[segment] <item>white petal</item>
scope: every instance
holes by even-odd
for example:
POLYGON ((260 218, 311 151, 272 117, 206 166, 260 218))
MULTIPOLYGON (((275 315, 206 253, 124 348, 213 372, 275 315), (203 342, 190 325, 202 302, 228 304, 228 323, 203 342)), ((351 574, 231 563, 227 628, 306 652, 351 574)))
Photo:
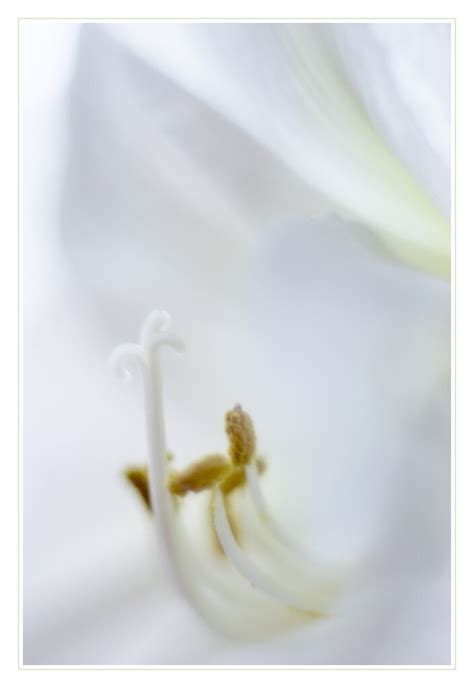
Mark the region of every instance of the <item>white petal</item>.
MULTIPOLYGON (((331 216, 317 221, 288 222, 263 251, 259 277, 262 287, 256 291, 255 337, 261 351, 255 375, 260 377, 261 413, 266 415, 260 434, 272 437, 273 448, 296 468, 288 478, 300 495, 308 490, 304 503, 329 511, 320 515, 322 524, 331 524, 331 514, 337 520, 322 533, 330 548, 359 551, 358 537, 377 538, 381 524, 387 525, 380 514, 392 508, 388 497, 398 484, 402 490, 405 476, 418 476, 417 489, 422 488, 423 477, 434 479, 442 494, 448 489, 448 500, 431 497, 425 525, 429 531, 439 507, 449 523, 449 410, 448 397, 450 296, 445 284, 402 268, 381 256, 377 259, 364 238, 364 232, 331 216), (315 478, 300 482, 300 476, 309 466, 315 478), (350 491, 338 501, 334 498, 333 489, 350 491), (267 412, 263 411, 268 393, 275 399, 267 412), (346 520, 339 510, 348 511, 346 520)), ((447 535, 443 528, 434 528, 431 536, 447 535)), ((428 497, 431 488, 423 488, 428 497)))
POLYGON ((213 388, 215 415, 234 402, 222 383, 224 370, 239 384, 232 359, 223 354, 238 338, 241 351, 245 349, 245 334, 242 330, 245 304, 252 297, 247 280, 259 234, 273 221, 298 209, 310 213, 327 207, 313 191, 296 179, 282 164, 246 134, 172 82, 96 27, 85 27, 79 49, 79 59, 71 95, 71 144, 62 202, 62 234, 68 258, 76 269, 79 282, 89 291, 108 338, 106 350, 133 336, 143 316, 155 307, 164 307, 172 313, 176 329, 192 346, 189 357, 172 365, 170 390, 187 389, 187 405, 198 425, 206 422, 202 413, 202 393, 209 387, 213 388), (193 390, 189 390, 190 366, 198 373, 193 390))
POLYGON ((263 144, 298 176, 377 232, 398 255, 427 270, 446 275, 449 271, 449 227, 443 216, 376 132, 327 44, 323 24, 229 24, 133 25, 120 24, 110 29, 150 62, 237 124, 263 144))
POLYGON ((450 218, 451 81, 450 77, 451 49, 451 24, 435 23, 335 24, 327 26, 351 83, 356 89, 374 125, 391 148, 436 203, 446 218, 450 218))

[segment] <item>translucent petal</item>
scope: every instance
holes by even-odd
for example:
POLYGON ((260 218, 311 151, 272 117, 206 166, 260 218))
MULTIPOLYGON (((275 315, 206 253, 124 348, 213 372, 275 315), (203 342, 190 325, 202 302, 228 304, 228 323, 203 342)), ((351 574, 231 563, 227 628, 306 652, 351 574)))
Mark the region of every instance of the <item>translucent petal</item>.
POLYGON ((433 199, 446 218, 450 218, 451 84, 451 26, 447 23, 426 23, 344 24, 328 25, 327 30, 351 83, 356 90, 378 132, 423 188, 433 199))
MULTIPOLYGON (((449 273, 449 225, 445 218, 374 128, 366 111, 350 84, 327 40, 323 24, 221 24, 131 25, 121 24, 110 29, 147 60, 259 141, 306 183, 377 232, 398 255, 424 269, 445 276, 449 273)), ((449 194, 449 179, 444 179, 443 194, 449 194)), ((405 49, 402 43, 394 47, 398 54, 405 49)), ((414 135, 415 150, 420 139, 414 135)))

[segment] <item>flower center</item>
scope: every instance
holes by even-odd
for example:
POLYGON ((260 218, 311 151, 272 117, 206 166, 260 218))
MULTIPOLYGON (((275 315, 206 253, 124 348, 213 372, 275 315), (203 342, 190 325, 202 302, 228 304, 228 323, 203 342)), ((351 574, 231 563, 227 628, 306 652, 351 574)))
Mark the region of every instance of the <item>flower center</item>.
POLYGON ((143 380, 149 453, 149 466, 134 466, 127 469, 125 474, 130 483, 136 488, 146 505, 153 514, 159 536, 166 548, 172 570, 183 591, 194 606, 205 615, 207 610, 192 565, 182 553, 188 548, 181 546, 180 515, 176 505, 190 493, 210 492, 211 527, 221 549, 232 568, 256 590, 282 607, 316 616, 324 616, 335 592, 334 577, 329 577, 305 556, 289 535, 283 531, 270 513, 260 487, 260 477, 266 469, 266 461, 256 453, 257 443, 253 422, 249 414, 238 405, 226 413, 224 426, 229 442, 227 454, 213 453, 205 456, 181 470, 172 469, 173 457, 166 449, 166 444, 159 361, 159 348, 165 345, 178 349, 183 349, 181 340, 168 334, 170 319, 166 312, 155 311, 148 316, 141 330, 140 344, 124 344, 114 351, 110 361, 121 372, 130 377, 131 363, 137 364, 143 380), (234 514, 230 513, 229 498, 237 489, 246 491, 255 521, 253 529, 260 531, 265 557, 265 566, 248 554, 237 540, 234 514))

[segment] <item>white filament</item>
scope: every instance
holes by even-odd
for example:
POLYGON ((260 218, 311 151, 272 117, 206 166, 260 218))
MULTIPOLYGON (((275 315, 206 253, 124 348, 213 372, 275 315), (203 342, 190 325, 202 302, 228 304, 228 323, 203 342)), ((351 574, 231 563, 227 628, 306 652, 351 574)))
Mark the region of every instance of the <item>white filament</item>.
POLYGON ((294 549, 295 545, 291 538, 287 535, 273 517, 269 510, 261 490, 257 471, 254 464, 250 464, 245 468, 246 474, 247 482, 252 500, 256 509, 276 539, 284 545, 294 549))
POLYGON ((215 490, 215 500, 214 523, 216 532, 225 554, 239 572, 243 576, 255 587, 282 604, 299 611, 319 614, 320 610, 298 595, 282 586, 264 571, 254 564, 243 552, 236 541, 229 523, 221 491, 217 486, 215 490))

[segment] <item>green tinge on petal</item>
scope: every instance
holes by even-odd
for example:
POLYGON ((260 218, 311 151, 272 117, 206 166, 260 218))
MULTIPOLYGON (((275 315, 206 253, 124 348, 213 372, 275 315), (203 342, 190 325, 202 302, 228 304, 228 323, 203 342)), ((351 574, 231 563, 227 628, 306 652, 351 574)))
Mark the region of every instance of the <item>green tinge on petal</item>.
POLYGON ((429 274, 447 281, 450 281, 451 267, 449 244, 445 251, 432 249, 418 244, 393 237, 385 236, 383 239, 384 243, 393 255, 408 264, 429 274))

